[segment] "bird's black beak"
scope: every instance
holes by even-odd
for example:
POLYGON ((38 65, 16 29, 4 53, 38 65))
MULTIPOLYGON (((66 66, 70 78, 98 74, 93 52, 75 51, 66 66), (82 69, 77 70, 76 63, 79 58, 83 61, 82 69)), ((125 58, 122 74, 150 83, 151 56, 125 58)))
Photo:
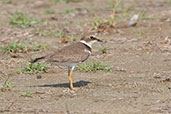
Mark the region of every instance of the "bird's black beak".
POLYGON ((103 42, 103 41, 97 38, 95 39, 99 42, 103 42))
POLYGON ((93 40, 97 40, 99 42, 103 42, 103 41, 93 36, 89 37, 93 40))

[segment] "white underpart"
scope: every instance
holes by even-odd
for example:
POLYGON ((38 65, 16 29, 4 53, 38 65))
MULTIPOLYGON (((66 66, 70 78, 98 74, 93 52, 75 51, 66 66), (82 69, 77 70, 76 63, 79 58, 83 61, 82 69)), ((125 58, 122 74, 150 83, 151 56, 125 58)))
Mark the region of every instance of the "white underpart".
POLYGON ((66 63, 54 62, 56 63, 52 63, 50 64, 55 65, 59 66, 57 65, 62 66, 66 66, 70 67, 75 68, 76 64, 77 65, 81 63, 66 63))
POLYGON ((80 41, 80 42, 86 45, 91 48, 92 48, 91 44, 90 44, 83 40, 80 41))
POLYGON ((89 55, 91 55, 91 51, 89 51, 85 49, 84 50, 84 51, 89 53, 89 55))

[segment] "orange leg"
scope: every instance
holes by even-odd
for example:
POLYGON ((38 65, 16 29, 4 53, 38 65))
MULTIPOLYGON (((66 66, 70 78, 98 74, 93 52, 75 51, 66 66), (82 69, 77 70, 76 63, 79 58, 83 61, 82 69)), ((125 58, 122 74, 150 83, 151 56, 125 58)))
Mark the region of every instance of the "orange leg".
POLYGON ((68 71, 68 76, 70 83, 70 89, 72 90, 76 90, 78 89, 73 87, 72 77, 72 73, 74 68, 69 68, 68 71))

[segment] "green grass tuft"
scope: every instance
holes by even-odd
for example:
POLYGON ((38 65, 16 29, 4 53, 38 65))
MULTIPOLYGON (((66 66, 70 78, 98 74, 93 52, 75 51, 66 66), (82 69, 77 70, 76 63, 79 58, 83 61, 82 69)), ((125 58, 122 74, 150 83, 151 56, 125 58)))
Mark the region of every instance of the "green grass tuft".
POLYGON ((99 71, 110 71, 113 69, 110 67, 106 65, 108 64, 104 63, 103 64, 99 62, 95 62, 97 63, 84 63, 80 65, 80 66, 75 69, 77 70, 89 72, 88 71, 94 72, 99 71))
POLYGON ((13 53, 22 52, 26 52, 28 49, 29 48, 25 45, 19 44, 21 43, 14 42, 13 43, 6 45, 8 46, 1 47, 1 49, 8 52, 9 53, 13 53))
POLYGON ((10 4, 11 2, 12 4, 13 0, 0 0, 1 2, 10 4))
POLYGON ((31 92, 28 90, 26 92, 21 94, 21 96, 28 97, 32 98, 33 97, 31 92))
POLYGON ((29 63, 28 66, 25 67, 21 69, 17 70, 17 73, 22 73, 29 74, 33 74, 45 72, 48 72, 49 69, 47 64, 38 62, 36 63, 29 63))
POLYGON ((19 43, 15 41, 16 42, 11 43, 6 46, 0 47, 1 49, 9 53, 25 53, 29 51, 38 51, 43 50, 47 48, 47 45, 45 44, 43 44, 31 46, 30 47, 24 44, 20 43, 19 43))
POLYGON ((168 0, 167 4, 168 2, 168 5, 171 5, 171 0, 168 0))
POLYGON ((96 29, 94 30, 98 29, 99 26, 103 23, 104 23, 104 20, 100 18, 96 18, 98 17, 94 18, 93 17, 92 24, 92 29, 96 29))
POLYGON ((56 37, 60 39, 60 38, 64 38, 66 34, 63 30, 61 31, 57 31, 55 34, 56 37))
POLYGON ((76 37, 72 35, 71 37, 70 35, 70 40, 72 41, 76 41, 77 38, 76 37))
POLYGON ((8 91, 12 90, 10 89, 14 87, 11 81, 9 81, 9 76, 8 76, 5 81, 3 85, 0 86, 0 88, 2 92, 8 91))
POLYGON ((33 47, 30 47, 31 52, 33 50, 34 51, 38 51, 43 50, 47 48, 47 44, 42 44, 38 45, 34 45, 33 47))
POLYGON ((53 31, 44 29, 42 28, 36 28, 32 31, 35 35, 36 34, 40 36, 53 36, 53 31))
POLYGON ((67 14, 71 14, 76 12, 75 9, 66 9, 65 12, 67 14))
POLYGON ((18 12, 14 13, 10 18, 9 16, 10 22, 11 24, 17 26, 18 27, 27 28, 32 26, 33 25, 38 24, 38 22, 33 20, 32 19, 28 17, 24 14, 20 12, 18 12))
POLYGON ((133 30, 133 33, 135 33, 137 37, 142 38, 142 37, 144 34, 144 32, 142 31, 133 30))
POLYGON ((99 47, 99 51, 100 51, 104 54, 108 52, 106 51, 110 49, 109 48, 103 47, 99 47))
POLYGON ((52 9, 46 9, 45 12, 47 14, 55 14, 55 11, 52 9))

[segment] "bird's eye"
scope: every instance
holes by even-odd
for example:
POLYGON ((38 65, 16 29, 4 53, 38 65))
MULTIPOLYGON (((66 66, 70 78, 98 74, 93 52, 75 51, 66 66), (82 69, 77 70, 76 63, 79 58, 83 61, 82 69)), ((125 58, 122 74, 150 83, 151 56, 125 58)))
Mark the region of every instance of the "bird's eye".
POLYGON ((92 40, 93 40, 97 39, 93 36, 90 36, 91 41, 92 40))

